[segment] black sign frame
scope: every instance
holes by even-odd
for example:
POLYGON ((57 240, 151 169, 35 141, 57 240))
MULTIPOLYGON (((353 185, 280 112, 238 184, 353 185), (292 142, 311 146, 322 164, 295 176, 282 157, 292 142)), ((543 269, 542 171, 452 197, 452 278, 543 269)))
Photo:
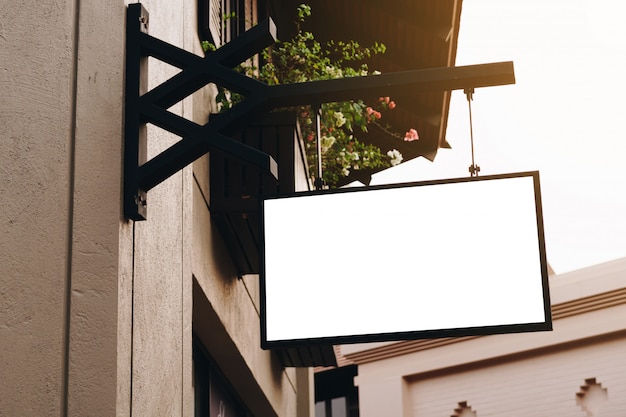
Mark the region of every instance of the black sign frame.
MULTIPOLYGON (((548 267, 546 255, 541 196, 538 171, 527 172, 407 183, 316 191, 264 197, 261 201, 261 219, 260 242, 261 253, 260 284, 261 345, 263 349, 319 345, 390 341, 451 337, 472 336, 552 330, 552 322, 548 281, 548 267), (381 190, 395 190, 451 184, 475 184, 497 180, 521 179, 532 180, 532 196, 534 200, 534 212, 536 223, 537 278, 540 284, 542 319, 530 322, 472 326, 449 327, 433 329, 351 333, 307 337, 268 338, 268 283, 266 235, 266 223, 267 205, 276 200, 283 199, 360 193, 381 190)), ((311 253, 311 262, 323 262, 322 248, 319 253, 311 253)), ((341 298, 345 304, 345 312, 350 315, 350 293, 341 298)), ((296 293, 290 293, 288 297, 300 298, 307 297, 306 289, 296 293)), ((296 313, 292 317, 294 327, 306 327, 306 324, 298 321, 296 313)), ((318 308, 323 309, 327 301, 323 296, 317 300, 318 308)), ((389 285, 394 285, 394 276, 380 277, 389 285)), ((461 205, 471 205, 477 202, 469 200, 457 202, 461 205)), ((467 245, 472 245, 472 236, 459 236, 467 239, 467 245)), ((293 271, 292 279, 298 280, 298 271, 293 271)), ((345 317, 336 317, 337 321, 350 319, 345 317)), ((297 225, 293 223, 293 228, 297 231, 297 225)), ((306 283, 305 287, 310 287, 311 283, 306 283)), ((506 277, 506 270, 501 273, 506 277)), ((333 289, 327 288, 329 294, 333 289)), ((294 221, 286 218, 285 221, 294 221)))

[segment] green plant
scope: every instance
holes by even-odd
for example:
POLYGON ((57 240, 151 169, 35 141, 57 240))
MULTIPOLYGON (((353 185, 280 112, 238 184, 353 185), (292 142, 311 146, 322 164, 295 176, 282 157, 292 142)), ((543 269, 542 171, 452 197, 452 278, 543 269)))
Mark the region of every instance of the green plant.
MULTIPOLYGON (((380 74, 369 69, 366 60, 374 55, 385 53, 386 46, 377 42, 366 48, 355 41, 330 41, 323 44, 316 40, 313 34, 302 29, 302 24, 311 14, 311 7, 302 3, 297 9, 296 33, 291 40, 280 42, 262 52, 261 57, 263 64, 258 68, 248 64, 239 66, 238 70, 271 85, 380 74)), ((402 155, 395 149, 384 152, 376 146, 365 144, 357 138, 359 132, 366 132, 373 126, 394 139, 410 141, 418 139, 417 132, 412 128, 403 136, 393 132, 389 126, 383 126, 380 121, 384 112, 393 110, 397 105, 388 97, 381 97, 377 102, 369 105, 360 100, 324 104, 321 108, 321 141, 323 182, 329 186, 335 186, 353 170, 385 168, 402 162, 402 155)), ((304 106, 295 109, 305 141, 311 176, 314 180, 317 173, 315 114, 311 108, 304 106)), ((220 87, 217 99, 222 112, 242 100, 239 96, 220 87)), ((214 50, 209 43, 202 43, 206 51, 214 50)))

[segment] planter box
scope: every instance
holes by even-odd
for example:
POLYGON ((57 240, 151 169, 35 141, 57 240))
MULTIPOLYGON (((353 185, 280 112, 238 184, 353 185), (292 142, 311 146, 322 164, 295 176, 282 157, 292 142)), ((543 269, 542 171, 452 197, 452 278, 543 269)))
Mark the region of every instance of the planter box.
POLYGON ((257 170, 232 156, 216 151, 210 153, 210 209, 212 217, 224 239, 228 250, 240 274, 259 274, 259 196, 310 190, 311 186, 308 176, 304 144, 300 136, 295 114, 284 112, 272 113, 261 121, 251 125, 238 134, 234 138, 272 156, 278 164, 279 176, 278 180, 257 170))

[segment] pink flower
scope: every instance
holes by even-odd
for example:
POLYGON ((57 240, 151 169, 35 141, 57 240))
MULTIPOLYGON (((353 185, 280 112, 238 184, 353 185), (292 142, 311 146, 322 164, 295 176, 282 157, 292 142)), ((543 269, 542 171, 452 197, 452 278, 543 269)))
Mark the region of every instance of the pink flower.
POLYGON ((410 130, 405 133, 404 141, 411 142, 419 139, 419 136, 416 130, 412 128, 410 130))
POLYGON ((397 106, 396 105, 394 101, 390 101, 388 105, 389 109, 393 109, 397 106))
POLYGON ((366 111, 368 117, 367 120, 368 124, 371 120, 376 119, 380 119, 382 116, 382 114, 378 111, 370 107, 368 107, 367 106, 366 111))

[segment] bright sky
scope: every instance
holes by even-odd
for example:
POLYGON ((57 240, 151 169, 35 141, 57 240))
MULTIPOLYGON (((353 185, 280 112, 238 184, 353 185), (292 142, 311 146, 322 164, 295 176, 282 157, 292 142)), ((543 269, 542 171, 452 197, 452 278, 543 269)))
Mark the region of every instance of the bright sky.
MULTIPOLYGON (((626 0, 464 0, 456 66, 505 61, 514 61, 516 85, 477 89, 472 104, 476 164, 481 167, 481 175, 534 170, 540 171, 547 256, 548 261, 558 274, 626 256, 626 75, 626 26, 622 23, 626 12, 626 0)), ((468 176, 467 168, 471 163, 468 106, 464 93, 457 91, 453 93, 448 124, 447 139, 453 149, 439 151, 434 163, 419 158, 375 175, 371 184, 468 176)))

